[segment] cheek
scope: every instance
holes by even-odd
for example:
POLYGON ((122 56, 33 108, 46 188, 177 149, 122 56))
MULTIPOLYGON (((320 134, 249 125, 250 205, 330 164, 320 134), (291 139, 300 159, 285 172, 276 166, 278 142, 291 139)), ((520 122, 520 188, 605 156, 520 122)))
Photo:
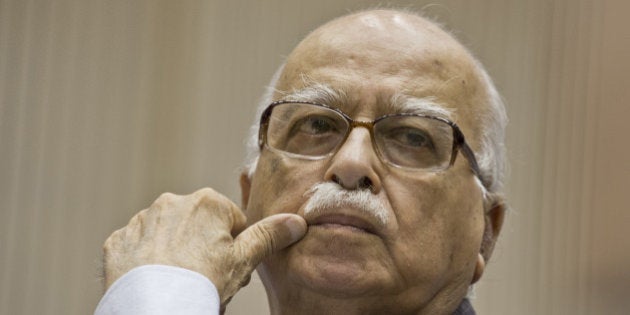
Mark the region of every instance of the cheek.
POLYGON ((429 280, 446 275, 468 272, 479 250, 483 231, 483 212, 479 190, 472 180, 467 181, 463 178, 447 178, 439 174, 431 174, 418 178, 399 180, 397 184, 393 183, 390 195, 392 206, 395 210, 399 228, 397 239, 392 244, 392 251, 400 268, 408 273, 407 277, 429 280))
POLYGON ((312 185, 321 180, 323 173, 319 165, 319 161, 304 161, 285 157, 272 153, 268 151, 264 151, 259 160, 259 163, 252 179, 252 185, 247 212, 248 219, 250 223, 255 222, 269 215, 280 213, 296 213, 300 207, 306 200, 304 194, 312 185))

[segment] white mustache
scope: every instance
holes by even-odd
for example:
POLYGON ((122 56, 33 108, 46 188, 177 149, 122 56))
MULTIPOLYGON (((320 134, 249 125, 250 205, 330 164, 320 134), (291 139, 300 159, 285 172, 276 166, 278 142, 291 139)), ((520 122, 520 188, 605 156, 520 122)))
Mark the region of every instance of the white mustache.
POLYGON ((310 196, 304 209, 304 214, 316 213, 329 208, 340 208, 347 207, 359 210, 377 219, 380 224, 385 225, 388 223, 388 214, 385 206, 382 201, 368 190, 346 190, 337 184, 329 182, 322 182, 314 185, 305 192, 304 196, 310 196))

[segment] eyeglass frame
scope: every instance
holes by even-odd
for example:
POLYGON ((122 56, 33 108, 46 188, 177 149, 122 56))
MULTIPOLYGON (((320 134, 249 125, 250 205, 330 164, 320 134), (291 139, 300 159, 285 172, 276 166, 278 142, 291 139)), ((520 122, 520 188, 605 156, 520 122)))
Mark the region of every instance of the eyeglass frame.
MULTIPOLYGON (((348 129, 344 137, 334 151, 331 151, 332 154, 336 153, 343 145, 346 141, 352 130, 357 127, 364 127, 369 131, 373 149, 381 161, 396 167, 402 168, 415 169, 412 167, 407 167, 399 165, 385 159, 379 151, 374 132, 374 125, 378 122, 386 118, 397 116, 412 116, 437 120, 449 125, 453 132, 453 142, 450 161, 448 166, 444 170, 452 167, 455 162, 459 150, 468 161, 471 169, 476 176, 481 179, 480 169, 476 159, 474 153, 466 141, 463 133, 457 124, 445 118, 436 116, 413 113, 400 113, 388 114, 378 117, 371 121, 361 121, 355 120, 339 109, 328 105, 315 102, 305 101, 299 101, 279 100, 273 102, 261 113, 258 142, 261 152, 265 145, 268 145, 267 138, 267 134, 271 113, 276 106, 284 104, 302 104, 318 106, 331 110, 341 115, 349 124, 348 129)), ((279 151, 286 152, 282 150, 268 147, 279 151)))

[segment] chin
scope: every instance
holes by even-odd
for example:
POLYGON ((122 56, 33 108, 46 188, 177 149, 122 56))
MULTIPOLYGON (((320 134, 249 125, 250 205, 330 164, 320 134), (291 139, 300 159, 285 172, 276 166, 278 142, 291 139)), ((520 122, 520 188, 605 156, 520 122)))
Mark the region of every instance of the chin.
POLYGON ((392 284, 391 265, 387 263, 390 259, 377 259, 383 256, 378 254, 381 248, 375 244, 374 240, 362 237, 353 238, 343 237, 328 237, 324 245, 319 235, 307 235, 304 239, 290 249, 285 256, 286 262, 286 268, 285 273, 290 281, 325 295, 343 297, 377 294, 383 294, 383 290, 392 284))

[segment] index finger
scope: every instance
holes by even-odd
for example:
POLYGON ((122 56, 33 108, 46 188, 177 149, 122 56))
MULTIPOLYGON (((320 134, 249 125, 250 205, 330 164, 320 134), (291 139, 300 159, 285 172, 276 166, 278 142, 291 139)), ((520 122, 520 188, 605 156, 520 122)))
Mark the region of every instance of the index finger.
POLYGON ((227 223, 227 224, 231 234, 234 237, 244 230, 247 227, 246 224, 247 219, 242 210, 233 202, 225 196, 217 192, 211 188, 206 187, 196 191, 192 195, 197 199, 198 203, 212 213, 218 214, 228 220, 223 222, 227 223))

